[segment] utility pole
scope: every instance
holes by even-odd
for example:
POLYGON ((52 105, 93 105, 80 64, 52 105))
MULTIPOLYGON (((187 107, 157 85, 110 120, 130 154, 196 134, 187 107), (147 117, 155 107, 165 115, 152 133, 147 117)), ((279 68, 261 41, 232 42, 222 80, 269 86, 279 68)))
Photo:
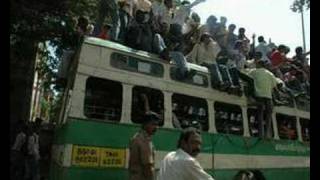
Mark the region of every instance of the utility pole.
POLYGON ((303 46, 304 52, 306 52, 306 48, 305 35, 304 20, 304 15, 303 6, 304 5, 300 4, 300 8, 302 23, 302 28, 303 42, 303 46))

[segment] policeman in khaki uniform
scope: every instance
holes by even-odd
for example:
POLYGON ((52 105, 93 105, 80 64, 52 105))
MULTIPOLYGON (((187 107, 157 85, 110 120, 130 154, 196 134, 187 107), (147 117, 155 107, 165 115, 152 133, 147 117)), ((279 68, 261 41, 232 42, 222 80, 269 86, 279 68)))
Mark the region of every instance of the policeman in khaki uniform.
POLYGON ((151 137, 156 131, 159 123, 159 117, 154 113, 147 113, 144 117, 144 121, 143 121, 141 130, 139 131, 131 138, 129 148, 130 148, 129 171, 129 180, 155 180, 155 173, 154 169, 155 161, 155 150, 152 142, 151 137))

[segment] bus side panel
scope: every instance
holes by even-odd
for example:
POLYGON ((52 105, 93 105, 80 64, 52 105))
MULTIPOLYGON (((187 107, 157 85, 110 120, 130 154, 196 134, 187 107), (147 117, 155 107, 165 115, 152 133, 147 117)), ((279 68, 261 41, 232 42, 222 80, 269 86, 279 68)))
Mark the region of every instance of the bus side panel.
MULTIPOLYGON (((280 168, 282 169, 259 169, 262 173, 266 180, 309 180, 310 178, 310 173, 309 169, 305 168, 289 168, 291 169, 285 168, 286 169, 280 168)), ((215 179, 224 180, 232 180, 240 170, 231 169, 229 170, 225 169, 223 170, 218 170, 208 171, 209 174, 212 174, 215 179)))
POLYGON ((64 168, 55 164, 52 164, 51 167, 50 176, 50 180, 100 180, 104 179, 113 180, 123 180, 128 179, 128 171, 125 169, 112 168, 106 169, 86 168, 74 167, 64 168))

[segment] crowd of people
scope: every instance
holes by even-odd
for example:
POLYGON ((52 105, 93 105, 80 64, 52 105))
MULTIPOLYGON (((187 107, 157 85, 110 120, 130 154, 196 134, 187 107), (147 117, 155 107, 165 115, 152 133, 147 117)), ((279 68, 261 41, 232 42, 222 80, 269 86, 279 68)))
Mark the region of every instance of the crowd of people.
POLYGON ((237 27, 234 23, 227 26, 228 19, 222 16, 218 19, 214 14, 208 17, 205 24, 201 24, 201 19, 199 15, 192 11, 193 7, 206 0, 196 0, 191 3, 185 0, 178 4, 172 0, 121 0, 117 1, 100 0, 101 11, 95 23, 91 24, 87 18, 81 16, 78 21, 77 32, 81 35, 92 36, 120 43, 137 50, 141 50, 156 54, 163 60, 176 64, 177 68, 175 75, 177 80, 181 80, 193 77, 197 71, 188 68, 188 63, 194 63, 201 66, 207 67, 210 74, 212 87, 218 90, 241 96, 244 89, 247 89, 246 95, 255 99, 258 103, 258 118, 271 119, 272 104, 283 105, 298 97, 310 99, 310 71, 307 57, 311 52, 304 52, 303 47, 296 47, 294 57, 289 57, 290 48, 284 44, 276 45, 271 40, 267 43, 262 35, 257 38, 259 44, 255 45, 256 37, 255 33, 250 39, 246 34, 246 30, 243 26, 238 28, 238 33, 235 33, 237 27), (111 23, 104 23, 107 16, 111 23))
POLYGON ((245 76, 252 69, 256 68, 256 64, 261 61, 264 68, 273 73, 283 85, 276 94, 288 94, 292 97, 303 95, 304 97, 309 98, 310 76, 307 56, 311 53, 309 52, 305 53, 301 46, 295 49, 296 54, 292 57, 287 57, 290 50, 288 46, 281 44, 277 46, 269 39, 269 43, 266 42, 263 36, 259 36, 257 46, 255 43, 255 33, 251 39, 247 37, 245 27, 239 27, 237 35, 235 31, 237 27, 234 23, 227 26, 227 18, 222 16, 218 19, 215 15, 210 15, 207 19, 205 24, 200 23, 201 20, 199 15, 190 9, 206 0, 195 0, 192 4, 188 1, 182 1, 179 5, 171 0, 120 0, 117 4, 113 1, 101 0, 101 7, 105 8, 99 16, 95 25, 89 23, 89 19, 81 16, 78 20, 77 32, 82 35, 93 36, 103 39, 120 43, 135 49, 157 54, 163 59, 169 61, 173 61, 178 67, 176 74, 177 79, 182 79, 191 77, 196 73, 188 68, 187 62, 196 64, 207 67, 211 75, 212 86, 217 89, 224 91, 233 92, 237 95, 242 95, 241 82, 247 79, 245 76), (104 23, 107 16, 111 19, 111 23, 104 23))

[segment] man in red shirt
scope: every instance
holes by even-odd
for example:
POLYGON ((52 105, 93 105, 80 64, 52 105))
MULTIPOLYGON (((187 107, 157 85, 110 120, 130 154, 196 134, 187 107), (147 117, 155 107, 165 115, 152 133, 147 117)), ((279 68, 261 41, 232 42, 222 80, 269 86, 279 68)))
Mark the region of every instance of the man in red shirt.
POLYGON ((288 52, 288 50, 286 46, 284 45, 279 45, 279 46, 271 55, 271 59, 272 71, 275 75, 281 79, 283 79, 283 75, 281 71, 280 70, 281 66, 287 62, 288 60, 286 56, 286 55, 288 52))
POLYGON ((111 27, 111 25, 107 24, 106 25, 105 24, 101 30, 100 35, 99 33, 98 38, 100 38, 105 40, 109 40, 110 39, 109 34, 109 30, 111 27))

